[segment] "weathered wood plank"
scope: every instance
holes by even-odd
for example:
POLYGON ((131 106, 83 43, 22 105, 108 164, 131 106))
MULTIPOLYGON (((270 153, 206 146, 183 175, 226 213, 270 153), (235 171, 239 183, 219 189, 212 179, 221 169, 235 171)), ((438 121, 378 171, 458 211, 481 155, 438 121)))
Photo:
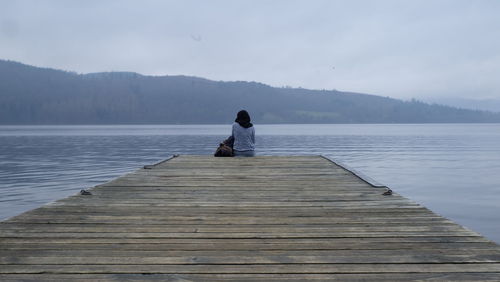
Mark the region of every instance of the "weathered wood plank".
POLYGON ((496 244, 483 237, 479 236, 447 236, 443 237, 435 236, 422 236, 418 237, 376 237, 354 238, 285 238, 281 239, 267 238, 231 238, 219 239, 199 238, 195 240, 187 238, 158 238, 154 239, 122 238, 113 239, 99 238, 81 238, 77 239, 59 238, 20 238, 14 237, 4 238, 0 238, 0 242, 4 244, 28 242, 49 243, 119 243, 123 244, 128 243, 132 244, 147 243, 155 243, 159 244, 168 243, 184 243, 188 244, 193 243, 253 243, 257 242, 262 243, 276 244, 285 243, 295 244, 320 243, 325 243, 338 244, 347 247, 355 247, 357 243, 367 243, 372 244, 385 243, 401 243, 399 242, 409 243, 475 243, 479 242, 496 244))
POLYGON ((159 225, 134 226, 91 224, 82 225, 60 224, 50 224, 38 225, 28 224, 30 225, 12 226, 7 230, 0 230, 0 237, 6 237, 7 234, 24 233, 33 233, 37 234, 52 233, 74 233, 79 232, 112 233, 147 233, 170 232, 219 232, 265 232, 306 233, 351 232, 357 232, 366 231, 371 232, 404 231, 408 232, 433 231, 464 231, 462 227, 453 224, 441 225, 427 225, 422 224, 416 225, 382 225, 367 226, 363 224, 346 226, 302 225, 297 226, 283 225, 220 225, 169 225, 167 226, 159 225))
POLYGON ((274 263, 270 264, 248 264, 244 265, 230 264, 195 264, 189 265, 181 264, 177 265, 161 264, 156 264, 152 265, 148 264, 122 264, 116 265, 112 264, 104 265, 89 264, 69 265, 65 264, 57 265, 33 264, 24 265, 18 264, 3 265, 0 269, 0 274, 33 274, 38 273, 42 274, 49 273, 53 274, 60 273, 80 273, 85 274, 112 273, 147 273, 170 274, 220 274, 256 273, 283 274, 332 273, 336 274, 345 273, 439 273, 445 272, 468 273, 480 272, 489 273, 496 273, 500 275, 500 263, 429 263, 407 264, 402 263, 388 264, 382 264, 377 263, 373 264, 354 263, 342 264, 305 264, 283 263, 274 263))
POLYGON ((361 274, 357 273, 353 274, 158 274, 152 273, 130 274, 46 274, 42 275, 30 274, 0 274, 0 280, 11 281, 11 280, 34 281, 71 281, 75 280, 96 281, 147 281, 151 280, 158 281, 259 281, 330 281, 334 280, 343 281, 454 281, 498 281, 498 273, 442 273, 383 273, 361 274))
POLYGON ((34 250, 53 251, 70 251, 74 250, 91 251, 95 250, 101 253, 105 250, 121 251, 153 251, 157 252, 178 251, 246 251, 250 250, 254 251, 267 250, 277 251, 286 250, 291 251, 295 250, 304 251, 319 250, 319 251, 342 250, 370 250, 371 252, 381 250, 403 250, 406 252, 414 250, 425 250, 429 249, 437 251, 458 250, 466 253, 470 251, 483 250, 493 250, 500 251, 500 247, 490 242, 446 242, 442 243, 412 242, 372 242, 368 241, 369 237, 361 240, 347 242, 345 240, 343 244, 321 241, 315 242, 310 241, 306 242, 297 243, 289 239, 280 239, 276 242, 245 242, 230 240, 204 241, 192 240, 182 243, 176 243, 177 239, 172 239, 173 243, 167 240, 160 241, 156 240, 147 240, 148 243, 140 242, 131 242, 121 243, 121 241, 114 241, 107 243, 102 242, 102 239, 88 239, 84 241, 62 239, 62 241, 55 240, 39 241, 31 242, 27 240, 9 241, 11 242, 2 249, 6 252, 11 251, 19 252, 14 254, 22 255, 24 250, 32 254, 34 250))
POLYGON ((76 256, 73 254, 57 254, 53 256, 44 255, 22 256, 18 255, 12 256, 0 257, 0 263, 1 267, 12 265, 26 264, 26 265, 43 263, 45 265, 86 265, 90 264, 97 265, 141 265, 145 264, 158 265, 191 265, 208 264, 212 265, 219 264, 246 265, 287 264, 375 264, 405 263, 409 264, 428 263, 442 264, 487 263, 498 261, 499 255, 484 253, 480 253, 477 250, 475 255, 465 254, 460 254, 427 253, 417 252, 414 254, 409 253, 403 254, 394 253, 385 255, 373 254, 356 255, 324 254, 314 255, 272 254, 249 254, 245 252, 229 255, 220 254, 213 256, 196 253, 191 255, 187 254, 184 255, 160 256, 149 253, 142 253, 142 256, 138 256, 131 253, 127 255, 117 256, 111 256, 106 254, 83 256, 76 256))

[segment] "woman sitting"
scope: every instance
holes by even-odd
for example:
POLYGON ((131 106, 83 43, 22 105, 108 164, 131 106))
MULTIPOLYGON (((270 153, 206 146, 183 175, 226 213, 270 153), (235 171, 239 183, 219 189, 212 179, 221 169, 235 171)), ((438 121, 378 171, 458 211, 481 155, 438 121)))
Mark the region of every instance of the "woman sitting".
POLYGON ((234 156, 251 157, 255 156, 255 130, 252 123, 249 115, 247 111, 242 110, 238 112, 235 122, 232 126, 232 137, 234 138, 233 149, 234 156))

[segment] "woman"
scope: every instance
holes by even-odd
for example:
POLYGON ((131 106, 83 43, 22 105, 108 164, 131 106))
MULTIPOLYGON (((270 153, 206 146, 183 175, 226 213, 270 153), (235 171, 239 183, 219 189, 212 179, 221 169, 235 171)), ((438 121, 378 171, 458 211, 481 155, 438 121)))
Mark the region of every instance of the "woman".
POLYGON ((232 137, 234 138, 233 149, 234 156, 238 156, 251 157, 255 156, 255 131, 249 115, 247 111, 242 110, 238 112, 235 122, 232 126, 232 137))

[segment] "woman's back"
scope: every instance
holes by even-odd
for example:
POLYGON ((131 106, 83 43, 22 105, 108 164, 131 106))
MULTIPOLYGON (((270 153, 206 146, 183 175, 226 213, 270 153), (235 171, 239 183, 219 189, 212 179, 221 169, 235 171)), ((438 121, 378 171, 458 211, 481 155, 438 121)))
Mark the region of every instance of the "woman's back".
POLYGON ((234 123, 232 127, 232 137, 234 138, 233 149, 234 156, 245 156, 250 157, 255 155, 255 130, 251 121, 250 116, 246 110, 242 110, 238 112, 238 113, 234 123))
POLYGON ((255 130, 253 126, 246 128, 240 125, 239 123, 235 122, 232 127, 232 135, 234 138, 234 142, 233 149, 237 151, 254 151, 255 149, 255 130))

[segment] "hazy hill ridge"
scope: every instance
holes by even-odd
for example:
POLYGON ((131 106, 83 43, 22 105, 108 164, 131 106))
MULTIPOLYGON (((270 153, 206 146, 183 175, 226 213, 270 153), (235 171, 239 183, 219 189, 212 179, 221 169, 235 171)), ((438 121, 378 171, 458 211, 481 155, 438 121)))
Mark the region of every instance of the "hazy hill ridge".
POLYGON ((248 109, 256 123, 404 123, 479 122, 500 122, 500 113, 495 113, 460 109, 438 105, 431 105, 416 101, 409 102, 372 95, 335 91, 326 91, 289 88, 277 88, 254 82, 223 82, 185 76, 144 76, 136 73, 116 72, 81 74, 45 68, 34 67, 11 61, 0 60, 0 124, 84 124, 187 123, 191 124, 228 123, 232 121, 237 111, 243 108, 248 109))

